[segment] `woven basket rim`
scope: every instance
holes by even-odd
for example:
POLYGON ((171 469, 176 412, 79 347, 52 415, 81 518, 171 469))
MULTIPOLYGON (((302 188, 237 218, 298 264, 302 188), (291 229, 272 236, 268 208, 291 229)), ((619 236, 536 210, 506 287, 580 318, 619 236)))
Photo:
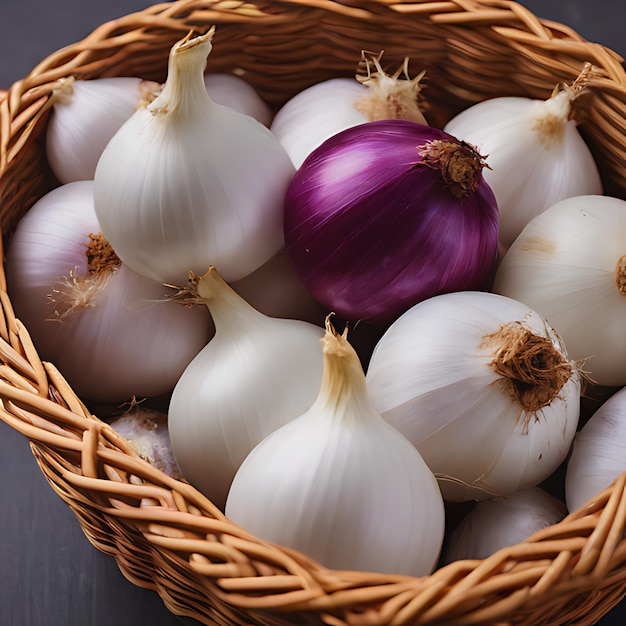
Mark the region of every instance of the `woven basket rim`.
MULTIPOLYGON (((302 623, 355 624, 378 619, 390 624, 447 623, 499 623, 513 616, 521 623, 560 623, 564 599, 579 617, 597 620, 626 594, 626 543, 621 540, 626 522, 626 472, 580 510, 570 513, 563 522, 533 535, 526 542, 501 550, 484 561, 457 561, 421 578, 329 570, 300 553, 264 542, 230 522, 217 507, 188 484, 172 479, 147 463, 104 422, 96 418, 52 364, 41 360, 26 329, 13 312, 3 272, 0 281, 4 322, 0 327, 4 369, 0 377, 0 417, 30 440, 34 456, 52 487, 76 514, 88 539, 100 550, 115 557, 127 578, 143 587, 156 588, 171 612, 191 616, 210 625, 215 614, 228 615, 231 623, 302 623)), ((369 29, 372 21, 390 20, 403 37, 405 22, 427 20, 431 28, 469 33, 481 28, 496 40, 495 49, 505 44, 521 53, 528 48, 526 61, 560 74, 576 75, 571 58, 582 49, 597 69, 591 80, 604 116, 619 116, 619 102, 626 102, 626 74, 621 56, 602 45, 587 42, 565 25, 539 19, 517 2, 506 0, 456 0, 441 2, 398 2, 370 0, 341 4, 326 0, 284 0, 256 2, 182 0, 154 5, 100 26, 85 38, 52 54, 0 96, 0 216, 5 237, 32 200, 51 184, 42 180, 40 155, 52 84, 66 75, 76 75, 87 78, 116 70, 138 46, 138 39, 175 40, 193 24, 199 26, 214 22, 244 29, 253 23, 298 33, 301 24, 316 23, 321 16, 347 38, 350 22, 369 29)), ((626 157, 626 141, 592 120, 597 133, 607 132, 612 149, 599 153, 610 165, 626 157)), ((545 76, 523 85, 530 94, 545 92, 545 76)), ((469 101, 480 96, 453 88, 452 97, 469 101)), ((259 78, 259 89, 271 98, 274 91, 259 78)), ((462 51, 466 41, 459 41, 455 52, 464 63, 462 51)), ((246 44, 258 47, 255 35, 250 35, 246 44)), ((617 189, 626 195, 623 178, 617 189)), ((255 64, 245 68, 249 76, 255 64)))

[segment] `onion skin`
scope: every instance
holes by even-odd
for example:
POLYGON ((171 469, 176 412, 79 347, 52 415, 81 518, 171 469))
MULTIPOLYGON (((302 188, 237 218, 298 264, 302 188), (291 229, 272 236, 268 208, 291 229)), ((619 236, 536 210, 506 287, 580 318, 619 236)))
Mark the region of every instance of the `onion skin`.
POLYGON ((98 224, 93 205, 93 181, 75 181, 53 189, 34 204, 16 226, 6 257, 7 284, 15 313, 27 328, 41 358, 54 364, 82 399, 91 403, 116 404, 136 398, 161 396, 170 392, 189 363, 213 335, 213 324, 206 307, 186 307, 174 301, 168 301, 171 290, 156 282, 142 277, 123 265, 105 274, 104 281, 89 280, 90 270, 87 252, 91 234, 98 233, 98 224))
POLYGON ((144 408, 136 404, 123 414, 116 417, 110 422, 110 426, 121 436, 125 438, 142 457, 155 467, 175 479, 180 480, 182 476, 178 467, 171 445, 168 429, 168 421, 167 414, 156 410, 144 408))
POLYGON ((292 180, 286 195, 284 220, 286 249, 299 279, 318 301, 345 319, 382 323, 391 321, 417 302, 441 293, 484 288, 497 257, 498 237, 498 208, 493 194, 478 167, 471 185, 460 194, 458 186, 445 182, 435 162, 428 160, 422 148, 431 141, 445 141, 459 147, 462 143, 443 131, 414 122, 394 119, 366 123, 341 132, 326 141, 307 158, 292 180))
POLYGON ((573 512, 587 505, 603 490, 610 486, 626 468, 626 387, 621 387, 602 403, 578 432, 574 440, 571 454, 567 462, 565 477, 565 500, 569 511, 573 512))
POLYGON ((458 525, 450 532, 441 561, 444 565, 461 559, 486 559, 497 551, 524 541, 536 532, 560 522, 567 513, 565 504, 545 490, 536 486, 525 489, 521 489, 507 496, 478 502, 470 512, 464 516, 458 525))
POLYGON ((521 302, 492 293, 467 291, 439 295, 417 304, 391 324, 374 349, 367 371, 368 392, 381 416, 414 444, 439 481, 445 501, 457 502, 509 495, 519 489, 538 485, 556 471, 568 455, 580 416, 580 377, 561 340, 547 320, 521 302))

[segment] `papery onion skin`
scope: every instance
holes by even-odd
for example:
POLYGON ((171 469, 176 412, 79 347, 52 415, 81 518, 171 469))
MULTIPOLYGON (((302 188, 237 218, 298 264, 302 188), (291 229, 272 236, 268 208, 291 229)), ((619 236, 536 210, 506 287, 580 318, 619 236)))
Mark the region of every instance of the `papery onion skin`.
POLYGON ((290 156, 295 167, 299 168, 309 154, 325 140, 344 129, 366 122, 367 118, 355 108, 354 104, 367 95, 368 91, 367 87, 350 78, 334 78, 313 85, 297 94, 284 105, 273 118, 270 129, 290 156))
POLYGON ((476 171, 476 188, 459 199, 444 182, 436 168, 428 165, 420 148, 430 142, 440 140, 460 144, 455 138, 437 129, 405 120, 384 120, 364 124, 342 131, 325 142, 311 154, 296 173, 287 190, 284 219, 286 250, 301 281, 319 302, 345 319, 387 323, 420 300, 445 292, 483 288, 495 261, 498 243, 498 211, 495 199, 480 171, 476 171))
POLYGON ((603 490, 611 485, 626 468, 626 387, 622 387, 598 408, 576 435, 568 462, 565 477, 565 499, 570 512, 580 509, 603 490))
POLYGON ((555 471, 565 459, 576 431, 580 407, 580 378, 559 337, 539 314, 520 302, 491 293, 467 291, 436 296, 415 305, 394 322, 376 345, 367 372, 368 390, 380 414, 410 440, 439 479, 444 497, 449 501, 481 500, 537 485, 555 471), (530 354, 531 362, 516 359, 521 376, 506 378, 494 358, 501 348, 508 348, 511 356, 519 354, 515 342, 498 332, 511 324, 527 329, 531 339, 545 340, 541 352, 530 354), (537 385, 531 385, 522 376, 533 372, 527 365, 547 363, 547 357, 559 355, 565 376, 556 377, 557 366, 551 364, 547 371, 552 380, 538 379, 537 385), (530 397, 517 398, 512 392, 516 388, 537 391, 530 397), (530 402, 542 397, 548 389, 553 395, 540 406, 530 402))
POLYGON ((138 108, 156 97, 160 89, 159 84, 133 77, 110 77, 87 80, 77 80, 70 77, 60 81, 53 91, 51 116, 46 128, 46 155, 52 171, 62 184, 82 180, 93 180, 98 160, 110 139, 138 108))
POLYGON ((565 505, 554 496, 539 487, 518 490, 509 496, 478 502, 475 506, 460 522, 449 535, 441 562, 445 564, 462 559, 486 559, 500 549, 515 545, 525 540, 535 532, 559 522, 568 514, 565 505))
POLYGON ((235 74, 218 73, 208 73, 203 76, 207 92, 214 102, 223 106, 227 106, 241 113, 248 115, 267 127, 272 123, 272 113, 270 107, 250 84, 235 74))
POLYGON ((153 409, 143 408, 142 405, 137 404, 128 408, 127 412, 113 418, 110 425, 118 434, 126 439, 141 456, 154 466, 177 480, 182 478, 172 449, 168 431, 167 414, 153 409))
POLYGON ((322 326, 327 312, 310 294, 299 281, 294 272, 289 259, 284 250, 273 257, 257 270, 242 280, 231 283, 231 287, 245 300, 256 309, 267 316, 300 320, 310 322, 322 326))
POLYGON ((490 168, 485 173, 485 178, 494 192, 500 210, 500 240, 504 249, 508 248, 530 220, 555 203, 565 198, 585 194, 602 194, 602 184, 599 172, 593 157, 577 128, 577 122, 571 117, 571 103, 574 96, 572 89, 568 88, 545 100, 534 100, 524 97, 499 97, 483 101, 464 110, 447 123, 444 130, 474 145, 482 153, 489 155, 490 168))
POLYGON ((8 291, 17 316, 26 326, 41 358, 53 362, 83 400, 104 403, 119 403, 138 397, 158 396, 170 392, 187 365, 204 346, 213 333, 212 321, 204 307, 188 307, 166 300, 171 291, 160 284, 138 275, 122 264, 103 286, 94 289, 85 307, 78 307, 61 320, 55 318, 55 306, 51 297, 54 289, 60 289, 74 277, 79 281, 88 275, 86 252, 90 233, 99 230, 93 204, 93 181, 77 181, 54 189, 34 204, 17 226, 7 252, 6 265, 8 291))
POLYGON ((503 257, 497 270, 492 288, 495 292, 523 302, 546 318, 562 338, 572 359, 583 363, 583 369, 594 383, 605 386, 622 386, 626 384, 626 264, 626 201, 608 196, 591 195, 567 198, 553 205, 529 222, 503 257))

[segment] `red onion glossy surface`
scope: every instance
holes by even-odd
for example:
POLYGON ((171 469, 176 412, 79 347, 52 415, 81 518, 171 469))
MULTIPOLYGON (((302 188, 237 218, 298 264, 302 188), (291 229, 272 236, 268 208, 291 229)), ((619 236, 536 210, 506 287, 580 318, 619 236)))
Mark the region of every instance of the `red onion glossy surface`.
POLYGON ((482 288, 495 262, 498 242, 498 209, 494 195, 482 176, 484 160, 473 148, 440 130, 413 122, 393 119, 366 123, 343 131, 326 141, 309 156, 296 173, 287 191, 284 217, 286 249, 299 279, 319 302, 347 320, 361 320, 378 323, 391 321, 415 303, 440 293, 482 288))

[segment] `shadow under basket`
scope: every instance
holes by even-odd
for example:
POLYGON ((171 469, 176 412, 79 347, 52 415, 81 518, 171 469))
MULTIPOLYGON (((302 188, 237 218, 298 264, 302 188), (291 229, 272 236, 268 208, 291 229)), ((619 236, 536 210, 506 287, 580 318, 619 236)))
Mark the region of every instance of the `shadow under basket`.
MULTIPOLYGON (((230 522, 210 501, 188 484, 168 477, 145 461, 103 421, 91 413, 52 364, 41 361, 25 327, 13 313, 4 278, 0 272, 1 318, 0 417, 30 440, 33 454, 52 487, 76 514, 85 533, 96 548, 114 557, 125 575, 138 586, 155 589, 172 612, 209 624, 391 624, 593 624, 626 594, 626 474, 560 524, 546 528, 523 543, 501 550, 484 561, 458 561, 421 578, 327 569, 304 555, 263 541, 230 522)), ((607 195, 626 198, 624 170, 626 159, 626 77, 621 58, 609 49, 586 41, 564 25, 540 20, 516 2, 465 0, 401 3, 385 1, 276 0, 251 2, 190 0, 160 4, 102 25, 84 40, 55 52, 0 97, 0 220, 5 245, 16 224, 33 203, 58 184, 47 167, 44 142, 52 85, 62 77, 134 76, 164 82, 170 47, 192 30, 203 32, 217 25, 208 71, 235 73, 245 78, 274 109, 311 84, 333 77, 353 76, 362 50, 383 51, 386 65, 397 68, 409 56, 413 75, 425 68, 428 87, 423 90, 432 125, 441 127, 453 115, 472 104, 494 96, 519 95, 545 100, 559 83, 572 84, 586 64, 591 64, 581 130, 599 166, 607 195)))

